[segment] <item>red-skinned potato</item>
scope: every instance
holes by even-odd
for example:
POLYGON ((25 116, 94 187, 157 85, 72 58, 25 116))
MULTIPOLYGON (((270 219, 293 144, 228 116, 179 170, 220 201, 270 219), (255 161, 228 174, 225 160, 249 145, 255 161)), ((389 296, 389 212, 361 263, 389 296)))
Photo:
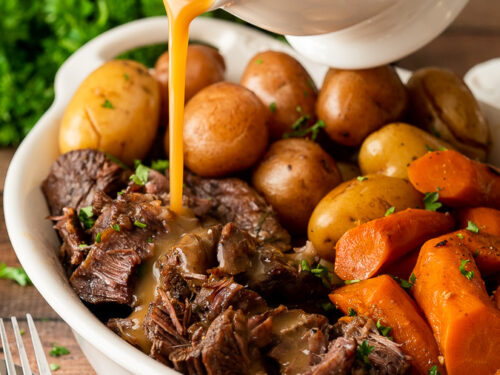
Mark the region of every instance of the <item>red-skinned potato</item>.
POLYGON ((319 94, 316 106, 316 112, 319 118, 325 122, 325 129, 330 138, 336 142, 348 146, 359 146, 369 134, 386 124, 400 119, 406 110, 408 100, 406 90, 404 86, 393 68, 389 65, 376 68, 360 70, 349 70, 329 69, 319 94))
POLYGON ((269 125, 270 139, 275 140, 280 139, 283 134, 292 130, 292 125, 302 116, 309 116, 309 125, 315 121, 315 104, 317 96, 317 90, 310 76, 300 63, 291 56, 285 53, 276 51, 265 51, 254 56, 247 65, 240 82, 244 86, 253 91, 261 100, 269 113, 269 125))
POLYGON ((310 140, 299 138, 291 138, 278 141, 272 144, 265 156, 254 172, 252 181, 255 188, 264 195, 268 203, 270 203, 277 212, 281 223, 294 234, 305 234, 309 218, 314 208, 321 198, 337 185, 342 182, 342 178, 333 159, 316 143, 310 140))
POLYGON ((261 101, 249 90, 239 85, 226 82, 220 82, 207 87, 196 94, 187 104, 185 108, 184 125, 184 157, 187 168, 200 175, 208 177, 223 176, 246 169, 254 165, 261 157, 265 151, 268 142, 267 113, 261 101))
MULTIPOLYGON (((186 69, 186 75, 185 102, 189 101, 195 94, 205 87, 224 80, 225 64, 223 57, 215 48, 204 45, 192 44, 188 46, 186 69)), ((166 126, 168 123, 168 85, 169 63, 169 53, 167 51, 160 56, 156 62, 154 72, 154 76, 160 84, 162 101, 161 114, 161 123, 166 126)))

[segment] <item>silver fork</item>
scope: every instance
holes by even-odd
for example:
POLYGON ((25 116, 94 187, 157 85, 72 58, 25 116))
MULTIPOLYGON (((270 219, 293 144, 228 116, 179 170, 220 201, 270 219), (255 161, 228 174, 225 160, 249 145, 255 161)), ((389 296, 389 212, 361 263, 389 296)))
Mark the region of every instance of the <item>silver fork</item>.
MULTIPOLYGON (((51 373, 38 333, 31 315, 27 314, 27 321, 33 345, 35 355, 40 375, 51 375, 51 373)), ((16 317, 11 317, 12 325, 22 366, 23 375, 32 375, 30 366, 24 345, 23 340, 21 336, 16 317)), ((3 319, 0 319, 0 333, 7 371, 7 375, 17 375, 9 346, 3 319)))

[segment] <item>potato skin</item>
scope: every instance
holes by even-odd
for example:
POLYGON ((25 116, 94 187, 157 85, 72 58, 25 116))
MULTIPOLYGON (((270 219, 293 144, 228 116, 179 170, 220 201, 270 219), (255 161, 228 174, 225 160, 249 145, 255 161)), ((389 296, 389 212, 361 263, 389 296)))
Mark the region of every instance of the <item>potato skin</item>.
POLYGON ((316 143, 310 140, 299 138, 290 138, 273 143, 254 172, 252 180, 254 186, 276 210, 282 224, 293 234, 302 235, 306 233, 308 220, 314 208, 321 198, 342 181, 341 176, 333 159, 316 143))
POLYGON ((369 175, 362 181, 355 179, 340 184, 324 197, 315 208, 308 223, 308 238, 313 244, 323 258, 330 260, 334 259, 336 242, 346 231, 358 225, 383 216, 390 207, 394 206, 396 212, 409 208, 422 208, 422 195, 414 189, 408 181, 401 179, 379 175, 369 175))
POLYGON ((489 150, 490 138, 489 127, 485 118, 480 111, 477 101, 462 79, 449 70, 431 67, 421 69, 414 72, 407 85, 410 98, 410 114, 413 123, 440 137, 451 144, 459 151, 471 158, 485 161, 489 150))
POLYGON ((101 150, 111 154, 128 164, 132 164, 134 159, 143 159, 148 152, 156 135, 159 119, 160 98, 159 85, 149 73, 147 68, 138 62, 127 60, 114 60, 105 63, 89 75, 78 88, 66 109, 59 130, 59 148, 62 153, 77 149, 90 148, 101 150))
POLYGON ((257 162, 265 151, 268 142, 267 113, 261 101, 249 90, 239 85, 227 82, 220 82, 207 87, 195 95, 187 104, 185 108, 184 125, 184 156, 186 166, 192 171, 202 176, 211 177, 222 176, 249 168, 257 162))
POLYGON ((408 100, 405 88, 392 66, 383 66, 376 68, 361 70, 347 70, 329 69, 319 94, 316 106, 316 112, 319 118, 325 122, 325 129, 330 138, 336 142, 348 146, 359 146, 367 135, 386 124, 400 119, 406 110, 408 100))
POLYGON ((292 130, 292 126, 298 118, 305 114, 310 116, 309 125, 315 121, 315 105, 317 97, 317 90, 310 76, 301 64, 291 56, 285 53, 276 51, 266 51, 257 54, 251 59, 246 68, 241 79, 240 84, 251 90, 260 98, 269 114, 269 128, 271 140, 277 140, 282 138, 283 134, 292 130))
MULTIPOLYGON (((185 100, 187 102, 198 92, 202 89, 214 83, 219 82, 224 80, 225 64, 223 56, 214 48, 206 45, 190 44, 188 47, 186 69, 186 77, 185 100)), ((161 110, 161 123, 166 126, 168 125, 168 85, 169 63, 169 54, 167 50, 160 56, 156 62, 153 75, 160 84, 162 101, 161 110)))
POLYGON ((360 149, 359 156, 359 163, 361 171, 363 175, 372 174, 382 174, 388 176, 408 179, 407 167, 413 161, 427 153, 429 149, 438 150, 443 147, 447 149, 454 149, 451 145, 414 126, 403 123, 393 123, 383 127, 369 135, 364 141, 360 149))

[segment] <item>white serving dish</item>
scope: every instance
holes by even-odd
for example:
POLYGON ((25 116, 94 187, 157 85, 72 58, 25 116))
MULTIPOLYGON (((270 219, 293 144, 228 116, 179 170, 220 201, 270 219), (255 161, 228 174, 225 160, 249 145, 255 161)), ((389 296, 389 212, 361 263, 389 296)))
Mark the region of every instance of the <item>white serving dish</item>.
MULTIPOLYGON (((4 209, 8 233, 19 260, 36 287, 49 304, 72 328, 83 351, 98 374, 107 375, 136 374, 140 375, 173 374, 178 373, 157 362, 124 341, 107 328, 87 309, 72 290, 57 257, 60 243, 50 221, 46 219, 49 213, 40 185, 49 172, 50 165, 59 156, 57 134, 60 120, 67 104, 81 81, 92 71, 105 61, 127 50, 141 46, 167 41, 167 17, 157 17, 137 21, 118 27, 101 35, 84 46, 69 58, 58 71, 55 82, 56 97, 54 103, 38 122, 19 147, 10 165, 6 179, 4 193, 4 209)), ((238 81, 247 62, 258 51, 271 49, 284 51, 296 57, 307 69, 319 87, 328 67, 311 62, 300 56, 288 46, 262 33, 250 28, 220 20, 201 18, 194 21, 191 27, 191 38, 217 46, 226 59, 228 81, 238 81)), ((500 148, 498 144, 495 153, 497 161, 500 148)), ((401 72, 402 76, 408 76, 407 72, 401 72)))

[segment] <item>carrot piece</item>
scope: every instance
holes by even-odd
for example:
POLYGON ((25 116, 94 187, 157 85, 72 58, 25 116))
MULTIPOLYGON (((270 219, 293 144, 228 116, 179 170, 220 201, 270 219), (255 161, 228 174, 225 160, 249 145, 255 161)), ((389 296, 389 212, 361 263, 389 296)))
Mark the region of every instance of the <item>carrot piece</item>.
POLYGON ((389 276, 382 275, 377 277, 342 287, 332 292, 329 296, 332 302, 345 313, 354 309, 358 315, 366 315, 377 321, 379 318, 382 325, 391 327, 390 335, 394 338, 395 342, 400 343, 402 351, 412 357, 412 364, 419 374, 427 374, 432 366, 436 365, 442 375, 444 372, 438 360, 439 351, 431 330, 420 313, 416 304, 406 292, 389 276))
POLYGON ((445 360, 445 364, 449 375, 493 374, 500 366, 500 311, 495 308, 486 291, 485 286, 473 257, 467 246, 448 240, 449 234, 428 241, 422 246, 414 273, 416 277, 415 285, 412 289, 415 299, 424 312, 431 326, 445 360))
POLYGON ((340 238, 336 245, 335 272, 339 277, 345 280, 356 279, 366 279, 378 273, 383 266, 391 263, 423 244, 426 240, 447 232, 454 227, 454 219, 449 215, 437 212, 418 209, 407 209, 379 219, 370 221, 349 230, 340 238))
POLYGON ((500 211, 492 208, 484 207, 478 207, 474 208, 469 208, 461 210, 458 215, 459 219, 459 223, 461 228, 466 228, 468 225, 469 220, 474 223, 480 228, 481 232, 483 232, 498 236, 500 236, 500 211))
POLYGON ((455 151, 449 150, 427 153, 410 164, 408 168, 408 177, 413 186, 422 193, 439 191, 439 201, 453 207, 485 206, 500 209, 500 172, 498 168, 474 161, 455 151))
POLYGON ((402 279, 408 279, 410 276, 416 264, 418 257, 419 253, 419 249, 416 249, 405 255, 394 262, 385 266, 381 269, 380 273, 398 277, 402 279))

